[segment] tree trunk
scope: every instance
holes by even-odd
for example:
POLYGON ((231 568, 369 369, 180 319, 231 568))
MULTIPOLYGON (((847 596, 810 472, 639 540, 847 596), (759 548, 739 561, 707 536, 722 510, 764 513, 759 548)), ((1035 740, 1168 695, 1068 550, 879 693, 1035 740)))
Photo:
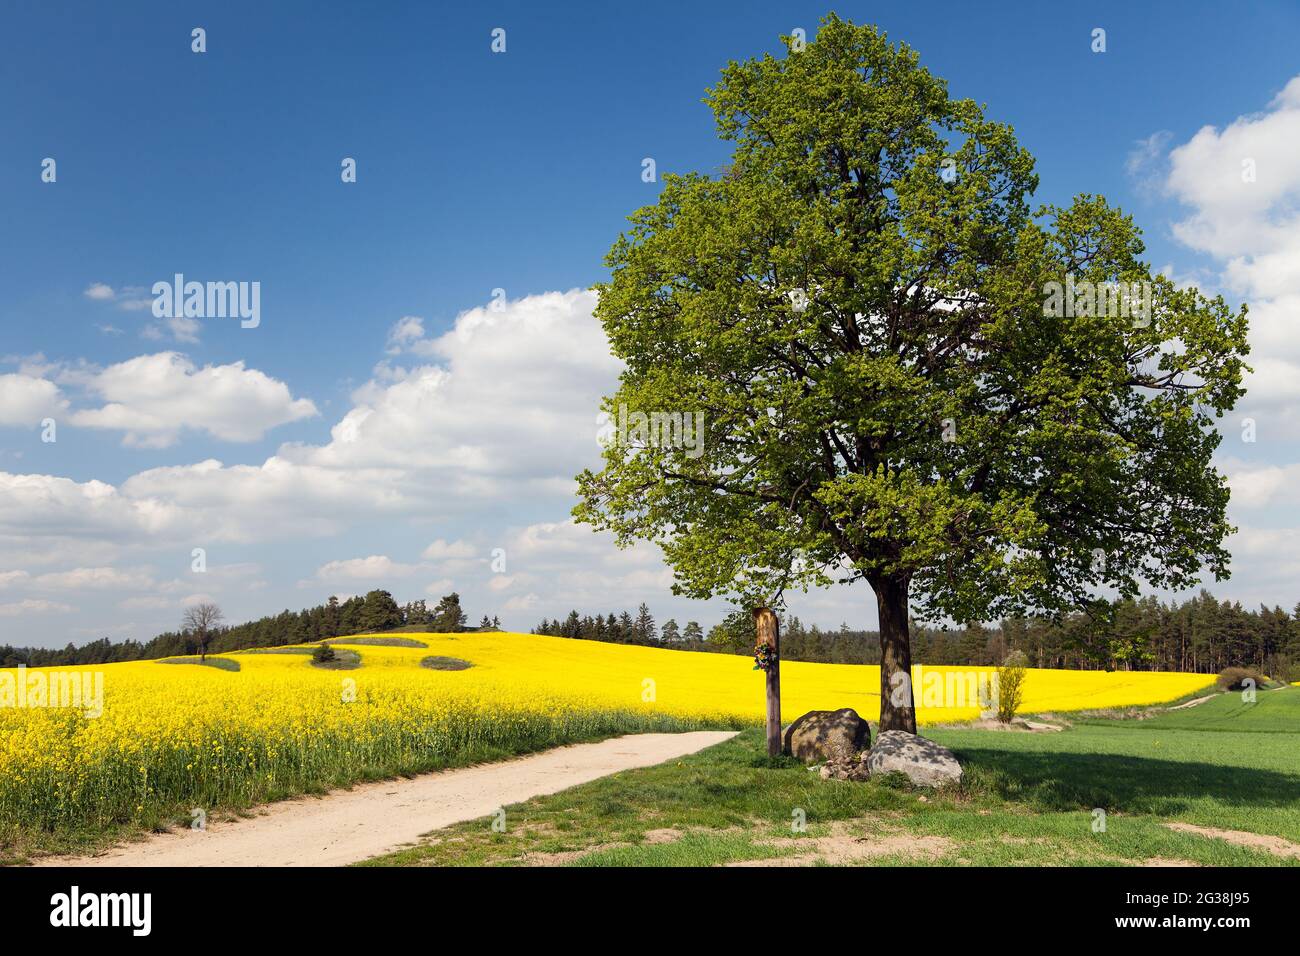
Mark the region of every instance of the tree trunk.
POLYGON ((876 578, 870 581, 877 597, 881 652, 881 698, 879 731, 898 730, 916 734, 916 727, 911 670, 911 656, 908 614, 908 583, 907 578, 876 578))
POLYGON ((757 642, 768 644, 774 652, 772 667, 766 671, 766 727, 767 749, 769 756, 776 757, 782 753, 782 729, 781 722, 780 689, 779 627, 776 615, 770 608, 758 608, 753 611, 757 642))

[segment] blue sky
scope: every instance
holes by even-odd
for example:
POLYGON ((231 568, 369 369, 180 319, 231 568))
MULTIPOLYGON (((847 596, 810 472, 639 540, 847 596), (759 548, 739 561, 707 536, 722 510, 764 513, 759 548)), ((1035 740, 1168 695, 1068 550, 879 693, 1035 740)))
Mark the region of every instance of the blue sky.
MULTIPOLYGON (((728 158, 701 97, 728 59, 779 51, 778 35, 803 26, 811 39, 827 7, 811 4, 275 4, 74 3, 10 6, 0 16, 0 304, 9 414, 0 409, 0 468, 10 484, 0 505, 0 642, 59 644, 102 635, 146 637, 177 624, 184 601, 209 595, 235 620, 385 585, 404 601, 457 587, 473 615, 492 612, 521 629, 575 605, 595 613, 647 600, 662 618, 716 620, 725 609, 670 599, 656 554, 616 555, 605 541, 564 528, 573 497, 564 480, 596 457, 594 399, 616 373, 591 327, 587 298, 557 296, 603 278, 603 256, 631 210, 654 199, 658 185, 640 179, 645 156, 663 171, 714 170, 728 158), (191 279, 260 281, 262 321, 255 330, 226 319, 170 328, 148 311, 149 286, 180 271, 191 279), (41 442, 42 403, 59 423, 58 441, 41 442), (190 572, 192 547, 208 551, 207 577, 190 572), (504 547, 509 571, 489 572, 486 555, 504 547), (340 182, 342 158, 357 160, 357 183, 340 182), (192 28, 207 30, 207 53, 191 52, 192 28), (506 53, 492 54, 490 32, 506 29, 506 53), (56 159, 57 182, 41 182, 43 158, 56 159), (487 310, 495 289, 505 290, 504 312, 487 310), (514 452, 508 469, 484 459, 514 452)), ((1235 421, 1223 457, 1246 509, 1233 515, 1256 534, 1242 550, 1261 562, 1216 592, 1292 605, 1300 594, 1281 585, 1300 562, 1292 488, 1297 397, 1287 389, 1300 346, 1284 319, 1300 296, 1294 214, 1300 183, 1278 163, 1300 156, 1292 98, 1275 99, 1300 72, 1300 7, 1270 2, 1225 11, 1212 4, 856 4, 835 6, 842 17, 876 24, 920 51, 924 64, 1014 128, 1038 161, 1043 202, 1098 191, 1138 217, 1153 265, 1264 309, 1270 381, 1261 384, 1257 443, 1240 442, 1235 421), (1217 200, 1214 175, 1244 149, 1261 153, 1258 189, 1242 202, 1217 200), (1091 52, 1093 28, 1106 29, 1106 52, 1091 52)), ((865 592, 809 596, 795 608, 820 623, 874 625, 874 606, 865 592)))

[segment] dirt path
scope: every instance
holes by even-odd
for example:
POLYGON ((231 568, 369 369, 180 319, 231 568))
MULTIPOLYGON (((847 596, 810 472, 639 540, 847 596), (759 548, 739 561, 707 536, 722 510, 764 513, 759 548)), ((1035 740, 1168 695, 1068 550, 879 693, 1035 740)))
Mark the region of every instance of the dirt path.
POLYGON ((1180 710, 1198 706, 1216 698, 1220 694, 1214 693, 1205 696, 1194 698, 1183 703, 1167 708, 1170 710, 1180 710))
POLYGON ((676 734, 636 734, 595 743, 568 746, 504 762, 423 775, 415 778, 367 784, 319 798, 305 798, 266 805, 256 818, 229 823, 212 823, 206 831, 183 829, 113 848, 100 856, 47 858, 38 865, 118 866, 334 866, 364 860, 401 847, 433 829, 491 814, 503 806, 563 790, 619 771, 654 765, 701 750, 735 736, 733 732, 704 731, 676 734))
POLYGON ((1196 834, 1205 837, 1223 840, 1232 844, 1265 851, 1280 856, 1300 859, 1300 845, 1277 836, 1258 834, 1249 832, 1214 828, 1178 822, 1168 822, 1163 825, 1172 830, 1196 834))

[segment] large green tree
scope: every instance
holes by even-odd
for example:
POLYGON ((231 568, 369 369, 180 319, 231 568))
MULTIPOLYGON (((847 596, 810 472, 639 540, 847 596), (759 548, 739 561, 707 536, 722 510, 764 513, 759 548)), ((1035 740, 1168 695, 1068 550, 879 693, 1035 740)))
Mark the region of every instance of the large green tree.
POLYGON ((866 580, 876 595, 881 643, 881 728, 914 731, 908 616, 965 621, 1078 606, 1106 588, 1131 595, 1139 584, 1185 587, 1205 568, 1224 576, 1227 486, 1210 462, 1219 437, 1212 424, 1241 396, 1246 314, 1150 272, 1134 222, 1099 197, 1082 194, 1067 207, 1029 208, 1036 182, 1032 157, 973 101, 953 99, 910 49, 832 15, 806 47, 727 66, 708 96, 720 136, 735 146, 722 176, 666 175, 657 203, 638 210, 608 256, 612 279, 599 286, 597 314, 626 370, 604 409, 618 425, 599 473, 583 472, 575 516, 619 538, 657 540, 675 571, 677 593, 699 598, 725 594, 742 606, 780 605, 787 590, 866 580), (1147 283, 1149 309, 1137 315, 1082 295, 1120 283, 1147 283), (703 413, 703 442, 645 425, 637 413, 703 413), (1059 285, 1075 289, 1063 311, 1059 285))

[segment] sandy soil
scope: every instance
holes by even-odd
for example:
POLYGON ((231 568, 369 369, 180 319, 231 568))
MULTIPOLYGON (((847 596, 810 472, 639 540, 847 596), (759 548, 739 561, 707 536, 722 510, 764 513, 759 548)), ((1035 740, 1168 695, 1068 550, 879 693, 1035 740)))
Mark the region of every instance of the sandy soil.
POLYGON ((1218 694, 1212 694, 1201 697, 1195 698, 1169 708, 1169 710, 1180 710, 1198 706, 1218 696, 1218 694))
POLYGON ((1178 822, 1166 822, 1165 826, 1170 829, 1182 832, 1192 833, 1209 838, 1221 839, 1236 845, 1262 850, 1280 856, 1300 859, 1300 844, 1293 843, 1281 837, 1208 827, 1178 822))
POLYGON ((414 842, 424 833, 459 822, 491 815, 503 806, 563 790, 619 771, 657 764, 702 750, 734 736, 733 732, 695 732, 678 734, 636 734, 592 744, 573 745, 508 761, 359 786, 318 798, 305 798, 266 805, 258 817, 234 822, 213 822, 203 831, 185 829, 150 836, 141 841, 116 847, 98 856, 46 858, 38 865, 115 866, 332 866, 365 860, 414 842))

